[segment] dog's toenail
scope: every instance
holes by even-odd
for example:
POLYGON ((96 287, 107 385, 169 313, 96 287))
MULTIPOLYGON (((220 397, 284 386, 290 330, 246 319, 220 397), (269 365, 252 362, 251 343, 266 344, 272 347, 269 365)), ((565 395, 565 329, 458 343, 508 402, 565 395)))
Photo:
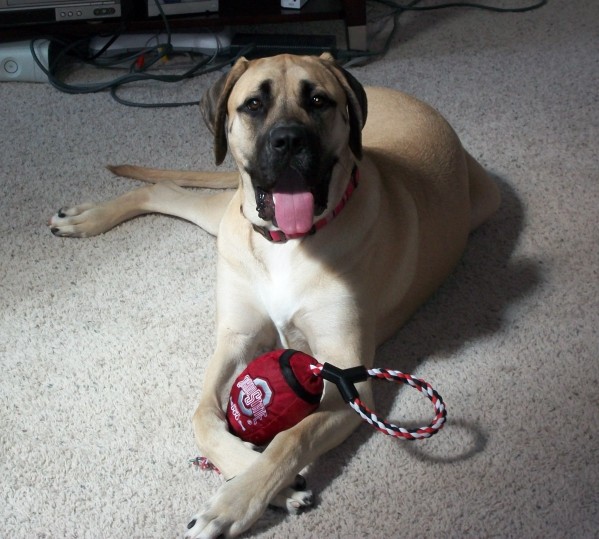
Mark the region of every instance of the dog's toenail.
POLYGON ((59 231, 59 229, 55 227, 53 227, 52 229, 51 227, 51 232, 55 235, 57 235, 59 231))
POLYGON ((59 218, 65 218, 66 216, 66 214, 62 211, 64 210, 60 209, 57 214, 59 218))
POLYGON ((195 519, 190 522, 189 523, 187 526, 188 530, 189 529, 193 528, 196 524, 197 521, 195 519))

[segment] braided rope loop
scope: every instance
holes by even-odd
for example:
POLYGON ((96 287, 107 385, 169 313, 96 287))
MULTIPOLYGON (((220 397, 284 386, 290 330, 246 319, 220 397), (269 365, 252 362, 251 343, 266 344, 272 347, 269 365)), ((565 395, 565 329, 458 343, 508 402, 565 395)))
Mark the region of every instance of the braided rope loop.
MULTIPOLYGON (((357 414, 366 422, 382 433, 399 438, 410 440, 428 438, 437 433, 445 425, 447 413, 445 405, 440 395, 425 381, 399 371, 380 368, 367 369, 368 377, 396 383, 400 382, 416 389, 425 395, 433 404, 435 411, 435 416, 428 426, 411 429, 407 429, 385 421, 381 419, 361 401, 359 397, 347 402, 357 414)), ((321 376, 324 365, 317 363, 309 366, 315 376, 321 376)))
POLYGON ((440 395, 425 381, 411 376, 400 371, 377 368, 368 370, 368 375, 373 378, 384 380, 391 382, 402 382, 416 389, 425 395, 433 404, 436 413, 432 422, 427 426, 414 429, 407 429, 379 419, 373 411, 369 410, 359 398, 356 399, 349 404, 365 421, 381 432, 388 435, 409 440, 428 438, 437 433, 445 424, 447 413, 445 405, 440 395))

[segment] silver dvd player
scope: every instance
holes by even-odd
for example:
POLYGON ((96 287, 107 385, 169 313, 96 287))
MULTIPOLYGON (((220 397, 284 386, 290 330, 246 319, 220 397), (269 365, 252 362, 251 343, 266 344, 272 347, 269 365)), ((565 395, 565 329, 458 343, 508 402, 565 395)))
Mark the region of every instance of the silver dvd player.
POLYGON ((121 18, 121 0, 0 0, 0 27, 11 26, 15 25, 69 21, 82 21, 115 18, 121 18))

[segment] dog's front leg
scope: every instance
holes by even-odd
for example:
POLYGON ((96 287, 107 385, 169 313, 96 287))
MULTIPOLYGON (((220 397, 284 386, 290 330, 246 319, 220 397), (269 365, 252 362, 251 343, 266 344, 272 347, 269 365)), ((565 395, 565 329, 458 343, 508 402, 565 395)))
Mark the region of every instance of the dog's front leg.
MULTIPOLYGON (((335 387, 328 384, 325 395, 318 411, 308 417, 292 428, 277 435, 262 454, 254 453, 254 463, 242 473, 228 480, 208 502, 204 510, 191 521, 186 537, 190 539, 213 539, 220 536, 233 537, 248 529, 262 514, 268 505, 292 484, 297 474, 317 457, 340 443, 356 428, 360 421, 356 414, 342 401, 335 387)), ((360 395, 368 404, 372 401, 369 384, 359 384, 360 395)))
POLYGON ((193 425, 197 443, 200 450, 221 472, 223 477, 227 480, 241 473, 254 462, 258 455, 251 444, 245 443, 229 432, 225 411, 227 406, 228 395, 233 381, 238 374, 255 355, 263 340, 274 340, 272 329, 255 327, 242 332, 229 330, 219 332, 216 349, 207 367, 202 392, 202 396, 193 418, 193 425))

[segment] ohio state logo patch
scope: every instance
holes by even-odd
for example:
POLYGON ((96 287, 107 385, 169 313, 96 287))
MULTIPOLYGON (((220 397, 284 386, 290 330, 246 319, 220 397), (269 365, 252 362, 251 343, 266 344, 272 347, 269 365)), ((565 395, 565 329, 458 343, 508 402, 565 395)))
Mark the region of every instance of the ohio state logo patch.
POLYGON ((259 378, 252 379, 247 373, 236 385, 240 390, 237 401, 240 410, 245 416, 253 418, 255 422, 260 420, 267 416, 267 411, 266 409, 271 402, 273 393, 266 380, 259 378))

